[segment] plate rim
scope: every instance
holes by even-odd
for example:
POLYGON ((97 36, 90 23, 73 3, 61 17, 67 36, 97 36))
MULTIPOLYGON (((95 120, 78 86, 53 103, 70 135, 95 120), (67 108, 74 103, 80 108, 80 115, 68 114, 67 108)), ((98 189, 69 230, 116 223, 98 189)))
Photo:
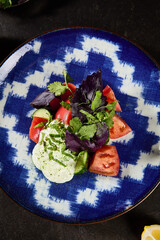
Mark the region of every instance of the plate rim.
POLYGON ((160 63, 158 63, 156 59, 143 47, 135 41, 123 35, 108 29, 99 28, 97 27, 79 26, 72 26, 70 27, 54 28, 40 33, 33 36, 24 41, 15 48, 8 54, 7 55, 0 63, 0 67, 2 66, 5 61, 17 51, 26 44, 35 39, 44 35, 45 35, 49 34, 53 32, 60 31, 82 29, 99 31, 113 34, 114 35, 128 41, 129 42, 139 49, 156 65, 159 70, 160 70, 160 63))
POLYGON ((0 186, 4 194, 15 203, 19 206, 35 216, 36 216, 49 221, 52 222, 64 224, 71 225, 91 225, 93 224, 106 222, 110 220, 112 220, 124 215, 125 214, 129 212, 138 206, 149 197, 160 184, 160 178, 153 187, 153 188, 150 189, 143 198, 138 201, 138 202, 131 206, 126 209, 125 209, 117 214, 115 214, 109 217, 104 218, 97 220, 84 221, 78 222, 70 222, 60 221, 50 218, 48 218, 44 216, 39 213, 35 213, 33 210, 28 207, 25 206, 13 197, 12 196, 9 192, 2 187, 1 183, 0 182, 0 186))

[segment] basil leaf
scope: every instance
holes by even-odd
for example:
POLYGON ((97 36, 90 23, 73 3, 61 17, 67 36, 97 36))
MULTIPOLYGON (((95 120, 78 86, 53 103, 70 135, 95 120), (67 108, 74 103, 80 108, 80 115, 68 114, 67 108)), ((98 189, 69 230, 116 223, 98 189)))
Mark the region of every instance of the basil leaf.
POLYGON ((93 111, 97 108, 101 106, 102 100, 101 99, 102 93, 100 91, 96 91, 96 94, 94 100, 92 101, 91 108, 93 111))
POLYGON ((91 123, 95 122, 96 118, 91 114, 88 112, 84 110, 80 110, 80 112, 84 114, 85 116, 86 114, 86 117, 89 123, 91 123))
POLYGON ((62 101, 60 102, 61 106, 63 106, 65 109, 70 110, 71 108, 70 104, 64 101, 62 101))
POLYGON ((81 127, 78 133, 80 136, 80 138, 84 140, 84 139, 89 140, 94 136, 97 130, 97 128, 96 124, 92 124, 90 125, 85 125, 81 127))
POLYGON ((112 102, 108 104, 107 103, 106 109, 107 107, 108 111, 115 110, 117 102, 119 101, 116 100, 112 102))
POLYGON ((75 117, 71 119, 69 123, 70 127, 72 128, 72 132, 75 133, 77 133, 81 127, 82 125, 82 124, 79 118, 77 117, 75 117))

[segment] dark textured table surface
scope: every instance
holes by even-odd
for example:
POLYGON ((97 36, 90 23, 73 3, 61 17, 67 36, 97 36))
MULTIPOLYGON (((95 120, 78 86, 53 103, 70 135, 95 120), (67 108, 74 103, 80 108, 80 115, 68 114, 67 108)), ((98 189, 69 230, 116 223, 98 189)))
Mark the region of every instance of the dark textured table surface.
MULTIPOLYGON (((0 63, 9 54, 21 44, 27 40, 41 33, 59 28, 75 26, 88 26, 112 31, 126 37, 135 42, 142 47, 160 64, 160 0, 149 1, 127 0, 71 0, 62 1, 48 0, 32 0, 18 7, 5 10, 0 9, 0 63)), ((3 190, 0 190, 0 240, 33 240, 37 239, 48 240, 63 240, 67 239, 76 240, 105 240, 133 240, 140 239, 141 233, 145 225, 156 224, 160 224, 160 186, 158 186, 154 192, 144 201, 131 211, 117 218, 104 222, 88 225, 70 225, 62 224, 46 220, 35 215, 26 210, 17 204, 4 193, 3 190)))

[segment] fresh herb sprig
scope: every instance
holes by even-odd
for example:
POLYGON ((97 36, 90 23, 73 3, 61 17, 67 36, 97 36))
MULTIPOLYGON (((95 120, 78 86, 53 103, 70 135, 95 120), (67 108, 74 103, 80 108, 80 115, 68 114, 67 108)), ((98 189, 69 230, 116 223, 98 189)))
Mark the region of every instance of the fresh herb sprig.
POLYGON ((63 106, 65 109, 70 110, 71 110, 71 107, 69 103, 64 101, 62 101, 60 102, 61 106, 63 106))
POLYGON ((111 128, 112 128, 113 124, 113 118, 115 114, 115 111, 116 105, 118 101, 116 100, 111 103, 107 105, 106 104, 106 108, 105 106, 106 110, 98 111, 100 112, 95 113, 96 117, 97 120, 98 118, 99 122, 105 122, 108 127, 111 128))
POLYGON ((65 84, 64 84, 60 82, 55 81, 55 82, 49 84, 48 87, 49 91, 54 93, 56 97, 57 96, 61 96, 63 94, 68 90, 73 94, 72 90, 69 88, 68 84, 69 82, 73 82, 73 80, 69 75, 66 70, 63 70, 64 80, 65 78, 65 84))
POLYGON ((0 0, 0 7, 4 8, 4 9, 8 8, 12 6, 12 0, 0 0))
MULTIPOLYGON (((84 123, 82 123, 80 119, 77 117, 72 118, 72 120, 70 120, 70 125, 68 128, 68 130, 72 133, 76 134, 80 139, 85 140, 83 139, 89 140, 92 138, 93 138, 97 131, 97 123, 99 127, 104 123, 110 128, 113 126, 113 118, 115 114, 115 110, 117 101, 113 101, 113 102, 105 106, 105 110, 100 111, 99 107, 101 106, 101 95, 102 95, 100 91, 97 91, 94 99, 91 105, 92 111, 93 109, 93 114, 90 113, 84 110, 80 110, 80 112, 86 116, 87 121, 84 123)), ((104 110, 104 105, 103 108, 104 110)))
MULTIPOLYGON (((68 83, 73 82, 74 82, 73 78, 68 74, 66 70, 62 70, 64 71, 62 72, 64 76, 65 84, 60 82, 56 81, 52 83, 51 83, 47 86, 49 91, 55 94, 56 97, 63 95, 68 89, 71 93, 71 97, 70 95, 69 98, 70 102, 73 96, 73 93, 69 86, 68 87, 68 83)), ((63 101, 60 102, 61 106, 62 106, 68 110, 72 109, 71 108, 70 103, 63 101)))
POLYGON ((94 99, 91 104, 91 108, 93 111, 97 108, 100 107, 100 106, 102 102, 101 98, 102 94, 99 90, 95 92, 97 93, 96 94, 94 99))

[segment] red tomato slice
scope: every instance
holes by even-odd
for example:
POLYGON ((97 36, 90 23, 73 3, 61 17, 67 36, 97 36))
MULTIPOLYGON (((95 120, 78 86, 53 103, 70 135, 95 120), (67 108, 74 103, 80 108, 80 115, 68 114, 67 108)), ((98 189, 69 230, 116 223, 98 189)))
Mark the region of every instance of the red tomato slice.
MULTIPOLYGON (((110 103, 116 100, 117 100, 113 91, 110 87, 111 86, 107 85, 106 86, 103 90, 103 95, 106 96, 107 102, 110 103)), ((117 102, 115 110, 118 111, 122 111, 119 103, 117 102)))
POLYGON ((113 127, 109 129, 109 135, 111 139, 114 139, 119 138, 127 134, 132 131, 132 130, 126 122, 117 114, 115 114, 115 116, 113 118, 113 123, 114 121, 113 127))
MULTIPOLYGON (((61 96, 61 100, 65 101, 70 97, 68 96, 72 96, 72 93, 68 90, 63 94, 61 96)), ((68 87, 70 88, 73 93, 75 92, 76 88, 74 84, 70 83, 68 83, 68 87)), ((66 85, 64 82, 63 85, 66 85)))
MULTIPOLYGON (((63 121, 65 123, 63 124, 69 125, 69 122, 72 118, 71 114, 71 110, 68 110, 63 107, 62 105, 57 111, 55 115, 55 119, 59 119, 63 121)), ((66 102, 69 103, 70 103, 68 99, 66 102)))
POLYGON ((118 153, 116 147, 112 145, 105 145, 96 151, 94 155, 90 165, 89 167, 89 171, 95 173, 108 176, 117 176, 119 171, 119 167, 120 163, 118 153))
POLYGON ((33 127, 42 122, 47 122, 48 120, 43 118, 37 117, 33 117, 33 118, 29 132, 29 138, 36 143, 38 143, 39 139, 39 137, 40 133, 44 126, 40 127, 36 127, 36 128, 33 127))

